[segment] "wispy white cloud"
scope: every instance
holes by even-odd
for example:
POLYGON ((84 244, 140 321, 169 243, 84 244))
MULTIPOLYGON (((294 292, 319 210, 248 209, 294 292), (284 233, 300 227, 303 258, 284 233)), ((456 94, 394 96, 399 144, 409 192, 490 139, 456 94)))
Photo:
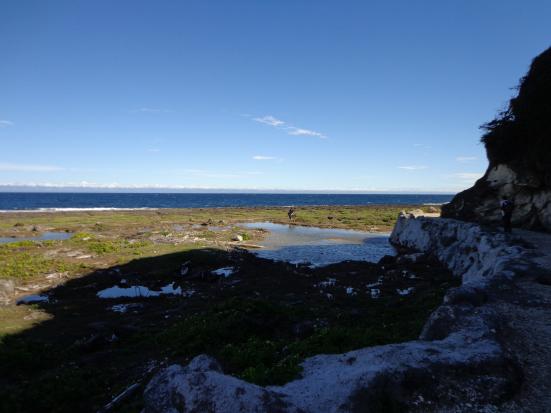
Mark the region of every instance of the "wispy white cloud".
POLYGON ((323 139, 328 138, 323 133, 308 129, 298 127, 288 124, 284 121, 277 118, 271 115, 267 115, 265 116, 253 118, 254 121, 285 130, 289 135, 298 136, 306 136, 315 137, 323 139))
POLYGON ((414 171, 428 169, 428 166, 422 165, 407 165, 405 166, 398 166, 398 170, 399 169, 410 171, 414 171))
POLYGON ((60 171, 64 169, 64 168, 58 166, 48 165, 24 164, 6 163, 0 162, 0 171, 5 172, 51 172, 60 171))
POLYGON ((278 158, 272 156, 256 155, 251 158, 254 160, 260 160, 258 161, 267 160, 274 160, 278 158))
POLYGON ((254 121, 276 127, 280 126, 285 124, 285 122, 274 117, 270 115, 268 115, 261 117, 253 118, 254 121))
POLYGON ((420 143, 414 143, 413 146, 418 148, 429 149, 431 148, 431 146, 426 144, 420 143))
POLYGON ((3 127, 7 127, 12 126, 15 124, 11 121, 7 120, 0 120, 0 128, 3 127))
POLYGON ((300 128, 294 127, 290 127, 287 129, 289 135, 300 136, 309 136, 316 137, 324 139, 326 138, 326 136, 319 132, 307 129, 300 128))
POLYGON ((478 158, 474 156, 458 156, 457 158, 456 156, 456 161, 461 162, 471 162, 477 160, 478 158))

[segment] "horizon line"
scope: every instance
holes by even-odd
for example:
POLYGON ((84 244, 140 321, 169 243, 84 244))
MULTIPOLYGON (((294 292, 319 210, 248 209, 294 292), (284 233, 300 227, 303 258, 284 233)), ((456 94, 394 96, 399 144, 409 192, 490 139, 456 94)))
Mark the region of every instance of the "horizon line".
POLYGON ((455 195, 458 191, 445 190, 399 189, 380 190, 322 189, 279 189, 273 188, 265 189, 243 188, 191 188, 149 187, 118 187, 114 188, 102 187, 78 187, 70 186, 60 187, 38 186, 10 186, 0 185, 0 193, 152 193, 177 194, 181 193, 194 194, 210 193, 217 194, 295 194, 352 195, 372 194, 389 195, 455 195))

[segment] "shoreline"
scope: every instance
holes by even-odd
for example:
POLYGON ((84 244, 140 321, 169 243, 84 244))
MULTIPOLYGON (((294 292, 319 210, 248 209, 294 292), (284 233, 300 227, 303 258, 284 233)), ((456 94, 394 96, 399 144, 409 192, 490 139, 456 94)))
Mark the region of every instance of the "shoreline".
POLYGON ((413 205, 340 205, 295 207, 296 217, 290 222, 286 214, 288 207, 276 206, 185 208, 132 209, 24 210, 13 210, 0 212, 2 219, 0 223, 0 236, 10 237, 27 236, 43 231, 54 231, 77 232, 84 229, 93 230, 93 226, 99 222, 106 225, 111 224, 121 227, 128 225, 129 227, 143 225, 196 224, 213 226, 220 225, 235 225, 241 223, 266 221, 275 223, 325 228, 348 229, 368 232, 385 233, 391 232, 397 217, 401 211, 422 210, 426 212, 439 212, 439 208, 432 205, 413 205))
POLYGON ((368 203, 360 205, 352 204, 312 204, 302 205, 298 204, 288 205, 263 205, 241 206, 215 206, 181 207, 80 207, 48 207, 33 209, 4 209, 0 210, 0 214, 32 213, 85 212, 113 212, 144 211, 163 211, 208 210, 254 209, 286 209, 292 207, 297 209, 318 208, 366 208, 401 207, 405 209, 415 207, 417 208, 440 207, 446 203, 399 204, 395 203, 379 204, 381 203, 368 203))

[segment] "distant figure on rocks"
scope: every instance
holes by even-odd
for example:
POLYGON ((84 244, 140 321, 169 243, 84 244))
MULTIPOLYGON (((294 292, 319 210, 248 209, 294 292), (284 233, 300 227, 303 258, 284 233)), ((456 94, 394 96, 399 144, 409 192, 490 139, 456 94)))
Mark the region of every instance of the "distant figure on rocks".
POLYGON ((288 214, 289 220, 292 220, 294 218, 295 214, 295 209, 294 207, 290 207, 287 214, 288 214))
POLYGON ((505 196, 501 199, 500 205, 502 213, 502 220, 505 233, 511 233, 512 229, 511 222, 514 206, 513 202, 505 196))

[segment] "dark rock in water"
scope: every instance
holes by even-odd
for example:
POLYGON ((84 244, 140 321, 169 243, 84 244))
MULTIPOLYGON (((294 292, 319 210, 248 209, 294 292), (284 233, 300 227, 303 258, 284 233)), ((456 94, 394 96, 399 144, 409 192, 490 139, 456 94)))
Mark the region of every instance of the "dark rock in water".
POLYGON ((501 219, 500 201, 504 195, 514 202, 513 225, 529 229, 551 231, 551 47, 534 59, 528 73, 521 81, 518 95, 510 101, 508 109, 503 112, 495 119, 482 127, 486 132, 482 139, 486 149, 489 166, 484 176, 471 188, 456 195, 452 201, 442 207, 442 216, 489 224, 499 223, 501 219))
POLYGON ((395 263, 397 257, 389 255, 385 255, 379 260, 378 264, 381 265, 389 265, 395 263))

